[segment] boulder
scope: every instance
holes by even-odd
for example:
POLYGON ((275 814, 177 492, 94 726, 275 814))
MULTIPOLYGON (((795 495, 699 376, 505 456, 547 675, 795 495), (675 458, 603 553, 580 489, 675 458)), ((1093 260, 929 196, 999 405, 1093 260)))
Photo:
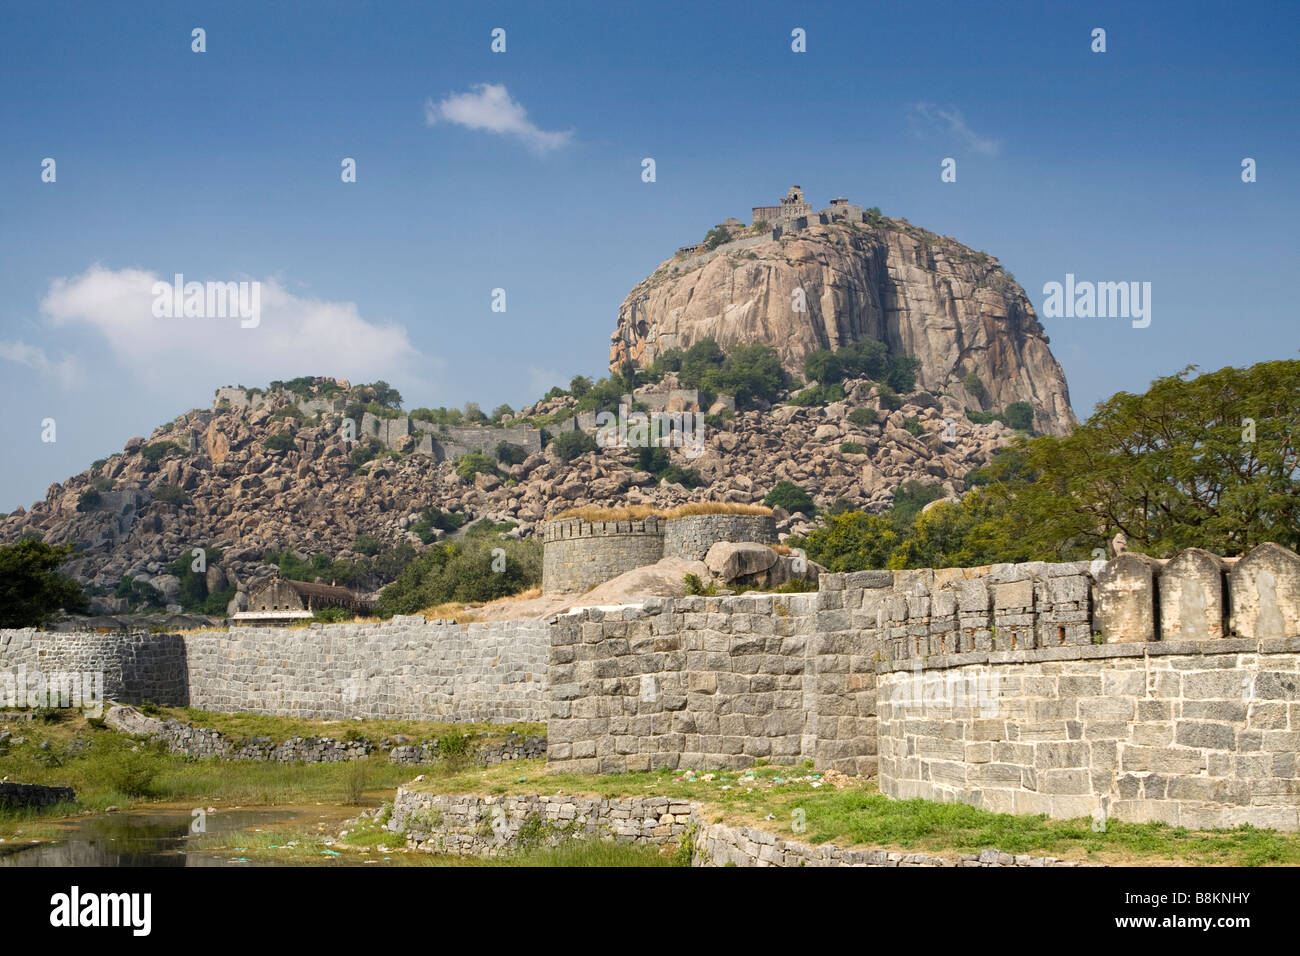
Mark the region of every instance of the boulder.
POLYGON ((776 562, 777 554, 767 545, 754 542, 718 542, 711 546, 705 557, 705 564, 713 574, 725 582, 729 582, 740 577, 764 572, 776 562))

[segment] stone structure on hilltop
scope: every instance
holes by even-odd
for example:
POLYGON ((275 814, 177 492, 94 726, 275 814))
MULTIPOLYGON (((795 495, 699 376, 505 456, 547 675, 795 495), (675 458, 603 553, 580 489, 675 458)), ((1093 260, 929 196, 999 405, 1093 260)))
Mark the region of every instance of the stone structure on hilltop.
POLYGON ((922 387, 955 396, 966 408, 992 412, 1022 400, 1033 406, 1037 431, 1063 435, 1075 423, 1063 372, 1048 348, 1048 340, 1026 293, 992 256, 840 198, 815 213, 797 185, 777 206, 755 206, 753 227, 726 230, 731 237, 711 250, 702 245, 686 246, 631 291, 621 306, 610 349, 610 368, 619 368, 626 360, 645 368, 668 349, 684 348, 709 337, 724 348, 758 341, 775 348, 789 372, 801 378, 805 359, 810 352, 871 340, 884 342, 893 354, 915 356, 921 363, 917 380, 922 387))
MULTIPOLYGON (((490 453, 501 443, 517 445, 529 454, 540 452, 542 443, 541 431, 537 428, 439 425, 396 412, 383 417, 366 410, 354 424, 357 441, 374 441, 387 450, 403 450, 432 457, 437 462, 452 460, 471 452, 490 453)), ((347 405, 347 398, 303 397, 289 392, 274 390, 265 392, 228 386, 216 390, 213 409, 230 408, 253 412, 265 408, 273 408, 287 399, 305 417, 315 416, 341 422, 347 405)))
POLYGON ((805 201, 802 189, 799 185, 792 185, 789 190, 787 196, 782 198, 779 206, 757 206, 752 208, 752 222, 754 226, 766 225, 774 227, 792 224, 798 220, 805 218, 811 214, 811 205, 805 201))

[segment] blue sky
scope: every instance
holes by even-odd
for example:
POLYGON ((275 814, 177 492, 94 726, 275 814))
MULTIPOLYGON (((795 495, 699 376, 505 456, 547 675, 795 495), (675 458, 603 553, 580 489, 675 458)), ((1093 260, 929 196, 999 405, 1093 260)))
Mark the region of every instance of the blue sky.
POLYGON ((698 240, 709 226, 803 185, 816 209, 838 194, 997 255, 1041 310, 1045 282, 1078 279, 1152 282, 1151 327, 1113 319, 1043 319, 1081 418, 1102 398, 1194 363, 1206 369, 1297 356, 1298 64, 1300 4, 734 3, 587 4, 133 3, 0 3, 0 422, 0 512, 44 497, 45 489, 189 408, 209 405, 216 387, 317 373, 391 382, 408 405, 526 404, 575 374, 602 375, 620 301, 679 245, 698 240), (263 324, 139 317, 140 287, 180 272, 189 280, 260 280, 267 289, 263 324), (942 158, 958 159, 957 183, 939 181, 942 158), (342 158, 356 158, 357 183, 340 182, 342 158), (1257 160, 1258 182, 1241 182, 1242 158, 1257 160), (790 51, 793 28, 807 30, 807 53, 790 51), (1091 53, 1091 30, 1105 28, 1107 52, 1091 53), (657 182, 641 182, 642 158, 656 159, 657 182), (492 289, 506 289, 507 312, 490 311, 492 289), (57 442, 41 442, 42 419, 56 419, 57 442), (191 52, 192 28, 206 30, 206 53, 191 52), (43 158, 56 159, 57 182, 41 182, 43 158), (506 29, 506 53, 489 50, 495 27, 506 29))

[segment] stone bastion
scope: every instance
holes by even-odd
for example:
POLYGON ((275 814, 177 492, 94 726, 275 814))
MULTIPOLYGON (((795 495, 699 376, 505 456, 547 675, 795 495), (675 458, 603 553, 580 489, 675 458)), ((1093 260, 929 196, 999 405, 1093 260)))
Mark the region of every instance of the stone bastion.
POLYGON ((678 557, 690 560, 703 560, 713 543, 751 541, 771 544, 777 541, 774 517, 768 515, 718 513, 664 518, 651 515, 643 519, 592 522, 577 518, 562 518, 547 523, 543 529, 543 593, 582 593, 624 572, 655 563, 665 557, 678 557))

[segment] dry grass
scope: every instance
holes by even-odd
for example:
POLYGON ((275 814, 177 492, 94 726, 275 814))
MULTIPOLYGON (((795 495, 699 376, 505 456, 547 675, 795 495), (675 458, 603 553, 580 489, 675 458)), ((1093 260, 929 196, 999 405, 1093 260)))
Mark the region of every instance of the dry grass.
POLYGON ((463 602, 449 602, 427 608, 419 612, 425 617, 426 621, 440 619, 451 619, 459 623, 473 623, 482 619, 478 612, 487 607, 535 599, 542 596, 542 589, 538 586, 512 595, 496 599, 485 604, 475 605, 467 605, 463 602))
POLYGON ((696 502, 685 504, 660 512, 661 516, 668 519, 697 515, 727 514, 732 515, 769 515, 773 513, 771 508, 761 505, 736 503, 732 502, 696 502))
POLYGON ((761 505, 726 502, 692 502, 668 509, 659 509, 645 505, 626 506, 614 508, 591 506, 567 509, 556 514, 551 520, 574 518, 589 522, 602 522, 632 520, 640 520, 652 516, 668 519, 697 515, 734 514, 739 515, 772 515, 772 509, 761 505))
POLYGON ((657 515, 661 513, 651 506, 643 505, 636 505, 613 508, 590 506, 567 509, 556 514, 551 520, 574 518, 589 522, 601 522, 627 520, 641 520, 652 515, 657 515))

